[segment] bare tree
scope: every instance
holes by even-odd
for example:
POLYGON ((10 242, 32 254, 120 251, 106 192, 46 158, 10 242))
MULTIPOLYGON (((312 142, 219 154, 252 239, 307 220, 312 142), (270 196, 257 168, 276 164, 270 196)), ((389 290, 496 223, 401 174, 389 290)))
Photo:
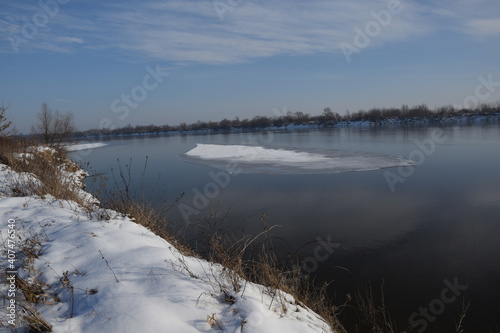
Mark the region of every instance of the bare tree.
POLYGON ((75 130, 72 113, 60 113, 58 110, 54 111, 49 107, 47 103, 43 103, 40 111, 37 116, 37 123, 33 124, 32 131, 34 134, 39 136, 42 142, 48 145, 60 145, 64 142, 70 139, 75 130))
POLYGON ((327 107, 323 109, 323 120, 327 121, 331 121, 335 119, 334 113, 330 107, 327 107))
POLYGON ((11 123, 11 122, 6 120, 5 113, 8 108, 2 105, 3 106, 0 106, 0 137, 5 137, 9 134, 5 131, 10 127, 11 123))

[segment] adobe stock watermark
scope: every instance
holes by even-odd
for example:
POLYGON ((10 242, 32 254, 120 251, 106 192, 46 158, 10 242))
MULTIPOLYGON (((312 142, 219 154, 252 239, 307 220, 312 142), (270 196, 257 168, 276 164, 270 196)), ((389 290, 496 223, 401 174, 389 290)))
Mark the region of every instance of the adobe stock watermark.
POLYGON ((211 199, 214 199, 220 195, 222 190, 229 186, 231 178, 231 175, 236 174, 241 172, 241 168, 236 164, 228 163, 225 171, 217 171, 219 172, 210 171, 209 176, 213 181, 206 183, 202 188, 196 187, 192 189, 194 195, 191 204, 181 203, 177 206, 180 212, 186 225, 189 225, 193 216, 199 215, 201 211, 207 208, 211 199))
POLYGON ((341 244, 332 242, 330 234, 324 240, 319 236, 316 240, 318 244, 313 251, 313 255, 306 258, 302 261, 302 268, 301 266, 302 271, 308 274, 311 274, 317 271, 320 262, 324 262, 334 253, 335 249, 339 248, 341 244))
MULTIPOLYGON (((193 197, 191 204, 181 203, 177 206, 187 226, 192 222, 192 218, 197 216, 205 209, 209 206, 210 202, 221 194, 222 190, 228 187, 233 176, 239 174, 243 171, 241 165, 237 163, 227 163, 224 170, 216 172, 211 170, 208 174, 211 180, 201 187, 196 187, 192 189, 193 197)), ((261 146, 270 144, 274 139, 272 132, 261 132, 256 135, 250 135, 248 139, 243 141, 238 153, 243 156, 257 153, 256 148, 261 146)), ((287 112, 287 108, 285 105, 282 112, 275 107, 272 111, 276 116, 284 116, 287 112)))
POLYGON ((351 63, 353 54, 359 54, 362 50, 370 45, 373 39, 380 35, 383 29, 387 27, 391 24, 394 15, 396 15, 402 12, 404 8, 400 0, 388 0, 386 8, 377 12, 372 10, 370 13, 374 20, 368 21, 365 25, 363 30, 357 26, 354 29, 355 34, 353 38, 353 43, 341 42, 339 46, 348 64, 351 63))
MULTIPOLYGON (((198 216, 203 210, 207 208, 212 200, 220 196, 223 189, 227 188, 231 182, 231 178, 241 173, 243 170, 240 164, 228 162, 223 170, 217 171, 210 171, 208 174, 211 180, 201 187, 196 187, 191 190, 194 195, 190 205, 183 203, 178 204, 178 208, 187 226, 191 223, 192 218, 198 216)), ((255 154, 258 152, 256 148, 264 144, 269 143, 272 139, 272 133, 261 133, 258 135, 253 135, 243 142, 243 145, 238 149, 238 154, 245 156, 255 154)))
POLYGON ((7 321, 12 328, 15 329, 17 317, 17 312, 18 306, 16 298, 16 294, 18 290, 18 286, 16 281, 18 260, 18 249, 19 245, 16 239, 16 219, 8 219, 6 227, 7 227, 7 238, 3 245, 6 247, 6 260, 5 274, 6 276, 5 283, 7 287, 7 291, 4 303, 7 316, 7 321))
MULTIPOLYGON (((128 118, 131 109, 136 109, 142 101, 143 102, 148 96, 148 93, 156 89, 170 73, 162 68, 158 64, 154 70, 149 65, 144 69, 147 73, 142 79, 141 83, 131 88, 130 93, 121 94, 120 98, 114 99, 111 103, 110 108, 113 113, 117 115, 119 119, 123 121, 128 118)), ((111 129, 115 129, 116 127, 112 119, 108 118, 102 118, 99 124, 99 128, 111 129)))
POLYGON ((10 40, 12 48, 16 54, 19 53, 19 48, 22 44, 26 44, 30 41, 34 40, 40 33, 39 29, 45 28, 49 23, 50 19, 54 18, 59 13, 60 5, 65 5, 71 0, 41 0, 38 1, 39 9, 34 13, 30 19, 24 16, 21 19, 22 25, 20 25, 17 33, 12 32, 6 37, 10 40))
MULTIPOLYGON (((317 271, 319 267, 319 263, 328 260, 341 245, 337 243, 332 242, 330 234, 325 239, 320 237, 315 238, 317 244, 312 253, 312 255, 303 260, 301 266, 295 265, 291 266, 293 271, 299 271, 302 277, 304 277, 317 271)), ((264 319, 269 316, 272 312, 268 311, 264 312, 256 308, 247 319, 249 326, 257 328, 262 326, 264 323, 264 319)), ((275 312, 282 311, 286 312, 286 308, 283 308, 277 301, 275 312)), ((324 331, 331 331, 327 329, 324 331)), ((281 291, 277 291, 280 292, 285 292, 281 291)))
MULTIPOLYGON (((123 121, 129 117, 130 113, 130 109, 136 109, 139 105, 142 102, 147 98, 148 93, 156 89, 170 73, 163 68, 162 69, 158 63, 154 70, 149 65, 144 69, 147 73, 142 79, 141 83, 131 88, 130 93, 125 94, 121 94, 120 98, 117 98, 112 101, 110 105, 110 110, 117 115, 118 119, 123 121)), ((116 129, 115 122, 110 118, 103 118, 99 121, 98 128, 101 129, 107 129, 112 130, 116 129)), ((80 157, 88 157, 94 149, 91 145, 89 148, 73 152, 80 157)), ((91 144, 90 140, 79 143, 84 145, 91 144)))
POLYGON ((454 303, 457 299, 468 287, 468 285, 460 285, 457 277, 455 277, 452 284, 447 278, 443 282, 445 286, 442 290, 439 297, 432 300, 427 307, 419 307, 418 311, 411 314, 408 321, 411 327, 417 330, 417 332, 422 333, 428 328, 429 324, 435 321, 439 315, 441 315, 445 310, 447 305, 454 303))
POLYGON ((223 21, 227 12, 231 13, 232 12, 244 2, 246 0, 214 0, 212 3, 214 9, 221 21, 223 21))
POLYGON ((463 104, 454 104, 454 107, 459 110, 462 109, 473 109, 479 107, 482 102, 490 98, 495 92, 497 87, 500 87, 500 82, 493 81, 493 74, 489 74, 487 78, 481 75, 477 78, 479 82, 474 91, 474 94, 469 95, 464 99, 463 104))
POLYGON ((415 163, 415 166, 401 165, 398 168, 396 173, 392 171, 385 171, 384 176, 387 184, 392 192, 396 192, 396 185, 399 183, 404 183, 408 178, 414 174, 416 167, 422 165, 426 160, 429 157, 435 153, 438 145, 446 141, 446 133, 441 129, 436 129, 431 132, 431 137, 423 140, 415 139, 414 142, 417 147, 409 154, 409 158, 415 163))

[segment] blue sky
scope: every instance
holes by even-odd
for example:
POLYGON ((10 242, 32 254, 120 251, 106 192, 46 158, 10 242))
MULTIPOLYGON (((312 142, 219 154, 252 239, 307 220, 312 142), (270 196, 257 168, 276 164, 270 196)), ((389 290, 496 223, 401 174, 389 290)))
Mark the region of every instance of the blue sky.
MULTIPOLYGON (((112 1, 76 0, 2 1, 0 5, 0 98, 9 109, 8 114, 20 131, 28 132, 43 102, 63 112, 73 112, 77 127, 82 130, 104 126, 163 124, 252 117, 256 115, 273 116, 273 108, 320 114, 326 106, 340 113, 375 107, 426 104, 432 107, 449 104, 463 104, 465 99, 474 94, 481 77, 500 83, 500 3, 496 0, 446 0, 434 1, 362 0, 358 1, 294 0, 112 1)), ((500 100, 500 84, 495 83, 487 98, 481 98, 481 102, 500 100)))

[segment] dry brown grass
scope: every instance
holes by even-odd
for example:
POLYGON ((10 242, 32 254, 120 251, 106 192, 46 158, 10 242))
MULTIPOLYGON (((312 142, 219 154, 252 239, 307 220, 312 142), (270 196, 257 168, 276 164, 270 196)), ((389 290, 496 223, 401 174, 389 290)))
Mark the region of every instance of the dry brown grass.
POLYGON ((79 186, 70 182, 66 176, 65 172, 75 172, 81 169, 76 164, 69 159, 68 154, 62 147, 55 148, 53 152, 49 150, 39 151, 35 148, 38 146, 36 142, 28 140, 15 140, 5 139, 1 141, 0 161, 19 173, 25 173, 33 175, 35 179, 26 177, 12 179, 14 195, 22 196, 33 195, 37 195, 42 197, 49 194, 58 199, 69 200, 76 202, 85 207, 89 205, 81 195, 79 186))
POLYGON ((366 284, 359 285, 354 297, 351 310, 354 312, 356 317, 355 325, 349 330, 353 332, 363 332, 368 331, 376 333, 385 333, 408 332, 405 330, 398 330, 395 324, 391 319, 389 313, 385 307, 384 290, 383 291, 384 285, 382 284, 379 291, 376 296, 370 282, 366 284))
POLYGON ((41 333, 52 332, 52 327, 47 321, 43 319, 33 305, 22 306, 22 321, 24 322, 27 329, 29 333, 41 333))
MULTIPOLYGON (((219 282, 219 286, 226 297, 232 293, 242 292, 244 295, 247 281, 261 285, 265 287, 265 291, 272 299, 270 306, 281 308, 284 313, 287 308, 287 303, 291 300, 286 298, 284 292, 293 296, 297 305, 309 308, 321 316, 330 327, 337 332, 345 332, 337 315, 338 309, 333 306, 329 297, 327 289, 328 284, 317 284, 302 272, 302 266, 299 258, 291 255, 284 258, 279 256, 273 243, 277 240, 272 235, 272 230, 279 226, 268 226, 263 219, 263 231, 255 236, 246 235, 237 236, 224 230, 216 219, 218 215, 212 212, 205 221, 203 235, 197 239, 201 242, 205 240, 203 257, 224 267, 222 274, 224 281, 219 282), (225 282, 229 282, 232 290, 224 290, 225 282)), ((225 220, 228 215, 223 215, 221 220, 225 220)))
POLYGON ((13 153, 14 153, 18 152, 22 150, 22 145, 20 141, 18 140, 12 140, 11 138, 7 137, 0 137, 0 163, 8 164, 8 159, 7 157, 13 153))
MULTIPOLYGON (((142 189, 138 192, 133 190, 132 161, 124 167, 119 161, 118 174, 112 173, 115 187, 109 190, 105 179, 100 180, 96 194, 102 206, 124 214, 128 216, 135 222, 147 228, 176 247, 183 255, 196 256, 196 253, 183 241, 181 236, 168 229, 168 219, 169 213, 176 203, 181 199, 182 195, 173 203, 168 204, 164 202, 154 204, 153 197, 155 192, 154 188, 148 195, 142 185, 138 187, 142 189)), ((144 177, 147 167, 147 157, 142 172, 142 184, 144 181, 144 177)))
MULTIPOLYGON (((40 304, 54 304, 59 301, 57 294, 52 290, 50 286, 40 280, 41 273, 35 269, 34 265, 35 261, 41 254, 41 241, 39 235, 33 235, 25 239, 22 246, 18 252, 18 265, 20 273, 15 275, 16 295, 16 305, 19 309, 18 314, 18 319, 16 323, 16 327, 11 327, 15 332, 18 329, 24 329, 28 332, 36 333, 51 332, 52 328, 50 324, 40 316, 36 307, 40 304)), ((8 300, 6 295, 2 295, 3 299, 8 300)))

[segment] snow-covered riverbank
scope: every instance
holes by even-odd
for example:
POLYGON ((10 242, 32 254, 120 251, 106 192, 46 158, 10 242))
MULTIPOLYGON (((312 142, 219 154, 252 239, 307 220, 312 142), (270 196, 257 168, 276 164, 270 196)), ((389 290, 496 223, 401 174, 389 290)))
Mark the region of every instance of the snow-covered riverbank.
MULTIPOLYGON (((58 200, 48 195, 44 199, 34 196, 16 197, 12 190, 14 183, 19 184, 19 175, 4 165, 0 165, 0 193, 1 239, 3 246, 1 264, 3 270, 16 270, 21 279, 33 283, 33 276, 43 289, 38 303, 35 307, 43 319, 51 325, 53 332, 207 332, 331 332, 330 328, 317 314, 297 304, 291 295, 283 294, 279 302, 266 287, 241 281, 242 289, 238 292, 233 292, 219 265, 181 254, 173 245, 117 212, 102 209, 88 210, 71 201, 58 200), (26 267, 22 252, 28 244, 38 250, 31 267, 26 267), (15 267, 9 269, 8 249, 16 256, 15 267)), ((9 298, 11 285, 1 284, 5 303, 12 302, 17 306, 12 314, 7 307, 2 307, 0 331, 12 328, 8 320, 14 320, 20 330, 23 314, 21 307, 23 300, 19 279, 15 281, 15 296, 9 298)))

